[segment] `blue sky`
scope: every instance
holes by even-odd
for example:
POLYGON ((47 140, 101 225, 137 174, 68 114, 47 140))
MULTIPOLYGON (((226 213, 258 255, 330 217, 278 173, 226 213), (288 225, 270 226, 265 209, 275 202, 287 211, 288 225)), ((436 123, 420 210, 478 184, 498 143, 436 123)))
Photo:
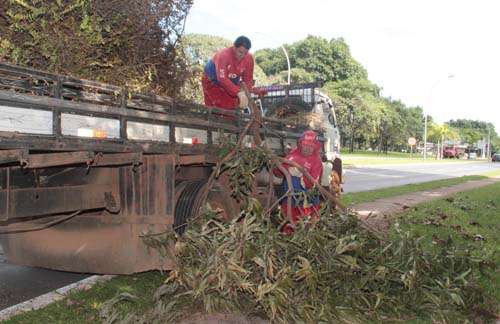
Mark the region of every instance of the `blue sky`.
POLYGON ((196 0, 186 23, 186 33, 202 33, 221 36, 232 40, 241 34, 249 36, 252 40, 254 50, 267 47, 276 47, 283 43, 290 43, 302 39, 310 34, 324 37, 328 39, 342 37, 349 43, 353 57, 367 68, 370 80, 383 88, 383 95, 402 100, 406 105, 420 105, 439 122, 460 118, 478 119, 494 123, 498 134, 500 131, 500 25, 500 1, 490 0, 461 1, 437 0, 432 1, 424 0, 353 0, 347 1, 309 0, 305 1, 261 0, 242 1, 232 0, 196 0))

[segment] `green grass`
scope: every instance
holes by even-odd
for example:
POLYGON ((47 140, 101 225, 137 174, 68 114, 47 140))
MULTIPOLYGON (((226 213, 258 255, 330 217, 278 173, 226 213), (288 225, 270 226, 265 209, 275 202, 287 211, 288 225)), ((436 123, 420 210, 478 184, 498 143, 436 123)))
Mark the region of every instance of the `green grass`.
POLYGON ((42 309, 36 311, 32 311, 16 316, 5 322, 10 324, 19 323, 88 323, 101 322, 99 315, 99 310, 104 302, 121 293, 128 293, 138 297, 136 301, 118 304, 120 311, 125 312, 132 310, 139 313, 144 312, 153 303, 152 298, 152 294, 166 277, 159 272, 145 272, 147 273, 116 277, 107 282, 99 283, 95 285, 89 290, 70 293, 69 298, 56 302, 42 309))
POLYGON ((481 175, 472 175, 470 176, 465 176, 456 178, 446 179, 407 185, 361 192, 352 193, 348 193, 342 196, 342 202, 347 206, 360 203, 374 201, 378 199, 390 197, 414 192, 428 190, 460 184, 472 180, 476 180, 487 179, 487 176, 481 175))
MULTIPOLYGON (((399 217, 398 220, 402 229, 412 231, 424 237, 424 242, 430 248, 451 237, 455 244, 467 244, 475 256, 486 257, 498 267, 500 267, 500 222, 500 183, 491 185, 457 194, 450 198, 438 200, 414 207, 399 217)), ((497 305, 500 304, 500 272, 496 271, 480 278, 479 283, 485 287, 488 293, 496 299, 497 305)))

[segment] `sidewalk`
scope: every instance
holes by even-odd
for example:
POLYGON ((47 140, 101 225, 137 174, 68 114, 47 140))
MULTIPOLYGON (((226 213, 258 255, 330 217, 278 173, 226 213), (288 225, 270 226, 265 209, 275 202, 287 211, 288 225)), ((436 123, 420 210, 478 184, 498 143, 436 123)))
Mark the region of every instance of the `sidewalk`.
POLYGON ((416 192, 392 197, 379 199, 374 201, 358 204, 350 207, 359 217, 364 222, 376 229, 383 231, 388 229, 390 217, 403 212, 407 209, 422 203, 447 197, 460 192, 478 188, 500 182, 500 178, 490 178, 482 180, 475 180, 447 187, 439 188, 432 190, 416 192))

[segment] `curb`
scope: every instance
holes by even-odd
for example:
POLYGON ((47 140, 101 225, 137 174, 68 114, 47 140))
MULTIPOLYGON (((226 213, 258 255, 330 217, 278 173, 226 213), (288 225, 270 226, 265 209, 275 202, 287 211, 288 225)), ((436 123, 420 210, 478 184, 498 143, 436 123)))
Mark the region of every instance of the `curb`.
POLYGON ((40 309, 56 301, 66 298, 69 293, 74 291, 89 290, 94 284, 107 281, 116 276, 114 275, 95 275, 90 277, 55 290, 7 308, 0 311, 0 322, 8 319, 16 315, 29 311, 40 309))

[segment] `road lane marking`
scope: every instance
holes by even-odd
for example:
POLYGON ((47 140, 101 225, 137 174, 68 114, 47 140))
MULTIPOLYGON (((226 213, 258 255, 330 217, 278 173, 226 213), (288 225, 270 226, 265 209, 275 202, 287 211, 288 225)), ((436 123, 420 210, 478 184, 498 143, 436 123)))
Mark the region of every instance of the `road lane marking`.
POLYGON ((391 175, 380 173, 366 172, 349 169, 349 170, 346 171, 346 173, 351 173, 367 175, 381 177, 386 177, 399 178, 403 178, 407 176, 403 175, 391 175))

